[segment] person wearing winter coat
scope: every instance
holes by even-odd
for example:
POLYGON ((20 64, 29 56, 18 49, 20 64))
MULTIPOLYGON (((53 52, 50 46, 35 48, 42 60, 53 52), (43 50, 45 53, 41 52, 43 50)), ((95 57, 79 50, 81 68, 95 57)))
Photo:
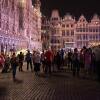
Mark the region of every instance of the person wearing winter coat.
POLYGON ((27 71, 29 68, 29 64, 32 72, 33 71, 32 64, 32 55, 28 49, 27 55, 26 53, 26 58, 25 59, 27 63, 27 71))
POLYGON ((34 59, 34 67, 35 75, 39 75, 41 62, 41 56, 39 52, 35 52, 33 59, 34 59))
POLYGON ((13 81, 16 81, 16 72, 18 64, 18 60, 15 53, 13 53, 13 54, 10 61, 11 63, 12 71, 13 77, 13 81))

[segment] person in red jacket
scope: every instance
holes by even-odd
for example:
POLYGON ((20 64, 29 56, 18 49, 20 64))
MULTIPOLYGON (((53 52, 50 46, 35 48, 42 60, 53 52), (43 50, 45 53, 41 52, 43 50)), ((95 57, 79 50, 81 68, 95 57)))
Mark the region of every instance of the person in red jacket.
POLYGON ((45 72, 50 74, 51 72, 51 67, 53 56, 52 52, 49 48, 49 50, 47 50, 45 54, 46 64, 45 72))

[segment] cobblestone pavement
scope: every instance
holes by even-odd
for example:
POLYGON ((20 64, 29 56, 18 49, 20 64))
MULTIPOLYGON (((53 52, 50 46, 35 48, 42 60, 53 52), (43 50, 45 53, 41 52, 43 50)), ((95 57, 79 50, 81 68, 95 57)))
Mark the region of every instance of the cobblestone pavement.
POLYGON ((71 73, 69 72, 62 72, 54 73, 50 76, 46 76, 42 74, 39 76, 35 76, 34 72, 28 71, 24 71, 26 72, 17 72, 17 77, 20 81, 14 83, 12 80, 12 78, 11 73, 4 74, 0 74, 0 100, 100 100, 100 83, 99 83, 94 80, 87 78, 78 78, 72 77, 71 73))

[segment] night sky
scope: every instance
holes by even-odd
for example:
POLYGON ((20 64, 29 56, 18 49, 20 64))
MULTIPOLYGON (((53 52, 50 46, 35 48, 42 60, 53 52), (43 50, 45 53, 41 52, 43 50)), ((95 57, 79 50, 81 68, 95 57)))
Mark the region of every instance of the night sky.
MULTIPOLYGON (((98 0, 41 0, 41 10, 44 15, 49 16, 50 16, 52 10, 54 9, 58 9, 60 13, 61 18, 62 17, 67 13, 69 13, 77 18, 80 18, 78 17, 82 14, 84 14, 87 19, 89 19, 94 15, 92 14, 98 13, 96 14, 100 15, 100 1, 98 0)), ((34 0, 33 1, 34 3, 34 0)))

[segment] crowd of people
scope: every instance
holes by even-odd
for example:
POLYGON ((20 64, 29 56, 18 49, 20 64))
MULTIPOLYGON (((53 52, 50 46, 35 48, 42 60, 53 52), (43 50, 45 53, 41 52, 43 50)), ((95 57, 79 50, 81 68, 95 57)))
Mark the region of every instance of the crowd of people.
POLYGON ((42 69, 42 72, 45 74, 50 75, 53 73, 51 72, 59 71, 65 66, 67 68, 71 71, 72 71, 72 74, 75 78, 75 76, 79 77, 80 75, 80 70, 83 69, 84 71, 84 75, 90 75, 94 73, 96 73, 98 77, 99 82, 100 80, 100 56, 98 56, 97 52, 95 52, 90 48, 83 47, 80 51, 76 48, 73 50, 70 49, 67 53, 66 51, 62 49, 58 50, 53 50, 49 49, 44 51, 41 53, 37 50, 33 50, 32 54, 28 49, 26 55, 24 55, 21 51, 20 54, 16 55, 16 53, 13 53, 10 57, 9 55, 5 55, 2 53, 1 52, 0 59, 0 65, 2 69, 2 73, 12 72, 13 79, 15 82, 16 78, 16 71, 18 68, 19 72, 23 72, 23 66, 24 60, 27 64, 26 69, 28 71, 30 66, 31 72, 33 72, 34 71, 37 76, 40 74, 40 70, 42 69))

